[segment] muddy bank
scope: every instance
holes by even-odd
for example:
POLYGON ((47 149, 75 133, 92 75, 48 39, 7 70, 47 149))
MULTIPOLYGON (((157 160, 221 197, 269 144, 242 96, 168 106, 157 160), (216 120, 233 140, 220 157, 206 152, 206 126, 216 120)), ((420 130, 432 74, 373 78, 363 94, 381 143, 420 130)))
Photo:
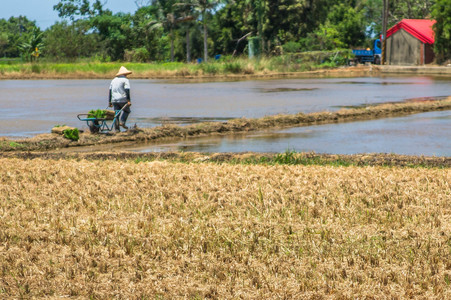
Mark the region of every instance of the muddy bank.
POLYGON ((42 134, 29 139, 13 140, 5 138, 0 138, 0 151, 42 151, 62 148, 86 146, 126 142, 147 142, 172 138, 182 138, 212 135, 221 135, 239 133, 274 128, 282 128, 344 122, 350 122, 360 120, 370 120, 432 111, 451 110, 451 96, 444 100, 388 104, 384 104, 348 109, 344 109, 334 112, 325 112, 305 114, 301 113, 290 115, 278 115, 255 119, 235 119, 225 122, 208 122, 184 126, 179 126, 170 124, 152 128, 133 128, 126 132, 109 134, 93 134, 86 132, 81 134, 79 141, 71 141, 58 134, 42 134))
MULTIPOLYGON (((392 75, 396 74, 425 75, 451 76, 451 67, 443 66, 391 66, 369 65, 358 65, 356 66, 345 66, 334 68, 322 68, 308 71, 290 72, 285 72, 265 70, 261 71, 245 71, 237 73, 210 73, 199 70, 190 70, 185 67, 173 70, 135 70, 130 78, 139 79, 172 79, 195 80, 243 80, 272 78, 335 77, 374 76, 384 74, 388 74, 392 75)), ((68 70, 61 71, 47 70, 44 68, 37 73, 27 69, 20 71, 10 71, 0 70, 0 80, 58 79, 110 79, 115 76, 116 70, 109 71, 81 70, 68 71, 68 70)))
POLYGON ((438 75, 451 76, 451 67, 441 66, 399 66, 386 65, 382 66, 374 66, 374 70, 376 70, 382 74, 401 74, 422 75, 438 75))

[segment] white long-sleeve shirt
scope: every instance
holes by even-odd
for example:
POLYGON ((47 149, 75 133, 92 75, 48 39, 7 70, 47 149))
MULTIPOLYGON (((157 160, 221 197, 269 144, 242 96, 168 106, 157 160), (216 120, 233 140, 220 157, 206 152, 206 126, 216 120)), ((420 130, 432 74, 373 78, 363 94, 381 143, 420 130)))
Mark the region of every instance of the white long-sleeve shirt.
POLYGON ((129 79, 124 76, 119 76, 114 78, 111 82, 110 86, 111 94, 111 102, 114 103, 123 103, 128 101, 127 96, 125 91, 126 89, 130 89, 130 84, 129 79))

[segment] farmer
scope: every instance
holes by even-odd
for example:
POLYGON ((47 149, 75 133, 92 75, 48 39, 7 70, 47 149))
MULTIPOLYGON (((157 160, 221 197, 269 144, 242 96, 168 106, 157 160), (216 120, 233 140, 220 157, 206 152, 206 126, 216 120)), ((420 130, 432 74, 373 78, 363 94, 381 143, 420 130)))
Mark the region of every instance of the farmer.
POLYGON ((119 117, 119 124, 116 123, 116 130, 120 130, 119 125, 125 129, 129 128, 125 125, 128 117, 131 111, 130 108, 131 104, 130 93, 130 83, 127 75, 131 74, 132 72, 128 70, 123 66, 121 66, 116 76, 112 81, 110 85, 109 92, 109 108, 114 106, 114 110, 119 110, 123 109, 121 114, 119 117))

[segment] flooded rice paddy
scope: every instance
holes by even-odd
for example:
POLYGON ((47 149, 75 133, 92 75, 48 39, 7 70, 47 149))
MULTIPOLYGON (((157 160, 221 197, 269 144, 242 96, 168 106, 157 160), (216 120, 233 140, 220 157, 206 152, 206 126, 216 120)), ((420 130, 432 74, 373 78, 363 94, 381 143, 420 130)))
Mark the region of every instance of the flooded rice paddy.
POLYGON ((188 139, 180 141, 137 145, 120 145, 121 150, 141 152, 153 152, 176 151, 217 153, 224 152, 282 152, 289 151, 337 154, 382 153, 392 153, 408 155, 451 156, 451 111, 440 111, 419 114, 406 117, 399 117, 380 120, 363 121, 347 123, 307 126, 274 131, 256 132, 245 134, 229 136, 220 136, 188 139))
MULTIPOLYGON (((267 115, 338 110, 343 107, 392 102, 444 97, 451 95, 451 78, 420 77, 376 77, 256 80, 223 82, 197 82, 169 80, 135 80, 131 78, 133 107, 128 123, 142 127, 151 127, 169 123, 186 124, 208 121, 224 121, 234 117, 259 118, 267 115)), ((437 112, 406 117, 364 122, 304 127, 274 132, 261 133, 237 137, 199 139, 166 146, 146 147, 137 151, 160 151, 170 148, 198 151, 225 152, 246 151, 279 152, 289 149, 333 153, 391 152, 403 154, 450 155, 450 116, 448 112, 437 112)), ((86 113, 92 109, 103 109, 107 107, 107 94, 110 80, 0 80, 0 136, 15 137, 26 137, 49 132, 53 126, 63 124, 86 129, 86 125, 77 119, 77 114, 86 113)))

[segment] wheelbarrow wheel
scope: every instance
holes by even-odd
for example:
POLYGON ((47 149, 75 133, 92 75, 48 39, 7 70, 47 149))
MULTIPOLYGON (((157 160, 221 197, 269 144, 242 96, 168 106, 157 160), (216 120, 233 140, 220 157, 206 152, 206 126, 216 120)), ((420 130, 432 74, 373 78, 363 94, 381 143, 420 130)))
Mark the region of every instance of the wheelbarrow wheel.
POLYGON ((95 121, 89 122, 89 125, 88 126, 91 133, 98 133, 100 131, 100 127, 98 122, 97 120, 95 121))

